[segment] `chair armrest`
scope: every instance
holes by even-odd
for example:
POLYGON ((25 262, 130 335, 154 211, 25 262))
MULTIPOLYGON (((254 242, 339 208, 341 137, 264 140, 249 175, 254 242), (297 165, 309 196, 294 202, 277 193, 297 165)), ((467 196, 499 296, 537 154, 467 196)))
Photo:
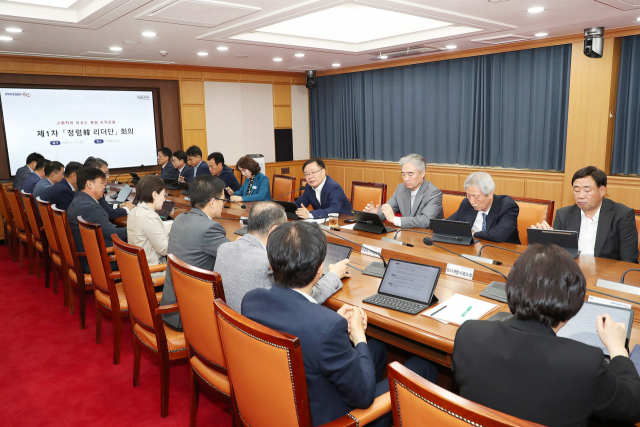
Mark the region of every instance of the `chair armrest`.
POLYGON ((165 277, 164 276, 162 277, 158 277, 160 278, 153 279, 153 283, 154 287, 160 286, 164 285, 165 281, 165 277))
POLYGON ((165 263, 166 264, 161 264, 150 266, 149 267, 150 273, 160 272, 161 271, 165 271, 167 268, 167 264, 165 263))
POLYGON ((109 253, 114 253, 115 248, 113 246, 111 247, 106 247, 106 252, 109 253))
POLYGON ((116 280, 114 279, 120 279, 121 277, 121 272, 119 271, 115 271, 115 272, 110 273, 109 278, 116 280))
POLYGON ((328 423, 322 425, 321 427, 357 427, 357 421, 352 418, 348 415, 345 415, 335 420, 328 423))
POLYGON ((355 409, 348 414, 358 420, 358 426, 363 426, 370 423, 385 414, 391 411, 390 391, 376 398, 371 406, 365 409, 355 409))
POLYGON ((74 253, 74 256, 77 257, 81 257, 86 256, 86 253, 84 252, 78 252, 74 253))
POLYGON ((156 314, 166 314, 170 313, 177 312, 179 311, 177 303, 173 304, 159 307, 155 310, 156 314))

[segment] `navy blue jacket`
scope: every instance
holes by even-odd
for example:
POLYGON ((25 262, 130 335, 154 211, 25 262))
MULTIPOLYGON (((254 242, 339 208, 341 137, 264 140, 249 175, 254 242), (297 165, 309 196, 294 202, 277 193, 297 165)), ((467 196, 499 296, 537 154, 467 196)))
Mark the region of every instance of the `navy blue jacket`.
POLYGON ((196 172, 193 178, 194 180, 197 176, 204 175, 211 175, 208 165, 205 161, 201 161, 201 163, 196 167, 192 169, 196 172))
POLYGON ((49 188, 41 198, 46 201, 50 202, 52 205, 56 205, 57 208, 66 211, 73 200, 76 194, 71 185, 64 177, 63 179, 49 188))
POLYGON ((219 174, 218 177, 224 181, 226 186, 230 188, 236 193, 241 187, 239 182, 235 176, 233 170, 226 165, 224 165, 222 170, 219 174))
POLYGON ((247 202, 256 201, 267 201, 271 199, 270 190, 269 178, 265 175, 259 172, 254 178, 253 188, 252 195, 246 196, 249 188, 249 179, 245 178, 242 186, 236 193, 234 190, 234 195, 241 196, 243 201, 247 202))
POLYGON ((27 176, 28 176, 33 172, 28 165, 24 165, 17 170, 13 180, 13 188, 18 190, 22 190, 22 185, 27 176))
POLYGON ((185 165, 181 172, 179 172, 179 176, 183 176, 185 180, 185 182, 190 183, 194 178, 193 173, 193 169, 189 164, 185 165))
POLYGON ((164 179, 165 178, 173 179, 177 181, 179 176, 179 172, 173 165, 171 161, 168 161, 167 164, 162 167, 160 177, 164 179))
POLYGON ((25 191, 25 193, 27 193, 32 194, 35 187, 38 182, 43 178, 35 172, 30 173, 25 179, 22 184, 21 190, 25 191))
POLYGON ((312 218, 323 218, 327 217, 329 213, 337 213, 344 216, 352 216, 352 206, 344 191, 340 185, 327 175, 325 184, 321 192, 321 203, 318 202, 314 189, 307 183, 303 194, 295 203, 297 207, 310 205, 313 207, 312 218))
POLYGON ((107 212, 110 221, 120 217, 127 216, 127 211, 123 208, 114 208, 112 205, 116 203, 110 203, 106 201, 104 196, 98 200, 100 206, 107 212))
MULTIPOLYGON (((494 195, 493 202, 486 220, 486 231, 479 231, 474 234, 474 237, 479 239, 497 242, 503 242, 521 244, 517 227, 517 220, 519 212, 519 207, 515 201, 510 197, 505 195, 494 195)), ((464 221, 469 223, 472 228, 478 213, 471 205, 466 197, 461 203, 459 209, 446 220, 464 221)))
POLYGON ((295 336, 299 338, 303 356, 311 413, 314 426, 322 425, 345 415, 355 408, 368 408, 374 401, 376 387, 375 368, 367 343, 359 343, 354 349, 349 339, 347 321, 333 310, 311 302, 298 292, 275 285, 269 289, 257 288, 245 294, 241 307, 241 314, 263 325, 295 336))
MULTIPOLYGON (((78 252, 84 252, 84 248, 79 229, 77 217, 80 216, 86 221, 100 224, 106 248, 113 246, 111 234, 117 234, 120 239, 127 241, 127 231, 126 227, 118 227, 111 223, 107 213, 94 198, 84 192, 79 191, 69 206, 67 213, 70 226, 78 252)), ((88 263, 83 256, 81 262, 84 273, 90 273, 88 263)))

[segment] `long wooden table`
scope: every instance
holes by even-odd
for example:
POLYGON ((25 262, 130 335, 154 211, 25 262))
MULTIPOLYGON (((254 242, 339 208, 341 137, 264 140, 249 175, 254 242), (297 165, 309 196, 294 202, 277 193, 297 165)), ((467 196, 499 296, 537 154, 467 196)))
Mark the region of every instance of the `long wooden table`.
MULTIPOLYGON (((444 324, 420 314, 412 315, 364 303, 361 301, 377 292, 381 279, 364 275, 358 270, 350 268, 351 278, 343 279, 344 287, 325 302, 325 306, 336 310, 344 304, 357 305, 365 310, 369 320, 368 335, 450 368, 455 335, 458 327, 452 324, 444 324)), ((383 241, 382 237, 393 238, 394 233, 381 235, 340 228, 327 235, 328 241, 354 247, 349 263, 361 269, 373 262, 380 261, 379 258, 361 254, 358 245, 366 244, 382 248, 382 256, 386 259, 393 258, 440 266, 442 271, 435 293, 441 302, 458 293, 498 304, 498 311, 509 311, 508 305, 483 298, 478 294, 492 281, 505 281, 500 275, 434 246, 428 247, 423 242, 425 234, 403 231, 398 234, 397 239, 415 246, 409 247, 383 241), (449 263, 474 269, 473 280, 466 280, 445 274, 446 267, 449 263), (340 236, 354 243, 350 243, 334 235, 340 236)), ((595 288, 597 278, 618 281, 623 272, 638 265, 618 261, 581 255, 576 261, 586 277, 588 288, 587 294, 603 298, 613 298, 590 291, 592 289, 634 301, 632 305, 635 312, 630 348, 640 343, 640 296, 602 288, 595 288)), ((483 257, 501 261, 502 265, 489 265, 506 276, 519 254, 488 246, 482 252, 483 257)), ((519 252, 526 250, 526 246, 482 241, 470 246, 439 244, 457 253, 476 255, 483 245, 489 244, 519 252)), ((173 217, 190 210, 189 201, 178 191, 170 191, 168 198, 176 203, 173 217)), ((221 216, 234 219, 247 215, 253 203, 243 203, 248 207, 244 210, 233 204, 226 204, 221 216)), ((218 223, 224 226, 230 241, 239 237, 233 233, 242 226, 238 221, 222 221, 218 223)), ((630 273, 625 281, 628 285, 640 286, 640 273, 630 273)), ((120 226, 126 225, 126 216, 115 221, 120 226)), ((430 230, 414 230, 428 234, 430 230)))

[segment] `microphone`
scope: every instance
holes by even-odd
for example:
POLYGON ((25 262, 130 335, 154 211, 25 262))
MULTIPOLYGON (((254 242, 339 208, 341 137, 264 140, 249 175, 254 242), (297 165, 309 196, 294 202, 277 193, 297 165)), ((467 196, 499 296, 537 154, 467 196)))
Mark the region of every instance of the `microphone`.
POLYGON ((115 177, 114 182, 115 184, 119 184, 118 180, 117 182, 119 176, 120 176, 125 173, 121 173, 119 174, 115 177))
POLYGON ((212 217, 212 219, 221 219, 226 220, 239 221, 244 225, 248 225, 248 219, 240 219, 240 220, 237 218, 219 217, 212 217))
POLYGON ((507 251, 513 252, 515 253, 522 254, 522 252, 520 252, 513 250, 496 246, 494 245, 489 244, 482 246, 479 251, 477 256, 480 257, 483 249, 486 247, 491 247, 501 249, 507 251))
POLYGON ((272 200, 275 200, 280 198, 281 197, 288 195, 297 191, 301 191, 304 190, 304 187, 300 187, 300 188, 294 190, 288 193, 283 194, 279 196, 272 198, 272 200))
POLYGON ((225 201, 225 203, 230 203, 234 204, 238 206, 242 209, 246 209, 246 205, 242 204, 239 204, 230 200, 231 199, 219 199, 225 201))
MULTIPOLYGON (((428 237, 424 237, 423 242, 428 246, 435 246, 451 253, 464 259, 474 263, 494 272, 498 274, 504 278, 506 283, 507 278, 504 274, 481 263, 475 261, 471 259, 467 258, 462 255, 452 251, 444 247, 434 243, 432 239, 428 237)), ((493 285, 495 283, 501 283, 493 281, 489 286, 493 285)))
POLYGON ((397 240, 397 236, 401 231, 405 231, 412 232, 420 234, 432 235, 434 233, 424 232, 418 231, 410 229, 406 229, 399 228, 394 235, 394 240, 397 240))
MULTIPOLYGON (((381 254, 374 251, 373 252, 382 260, 382 264, 378 262, 373 262, 363 270, 363 274, 372 276, 382 278, 387 268, 387 262, 381 254)), ((330 231, 323 229, 323 231, 334 236, 353 244, 361 248, 364 248, 363 245, 354 242, 330 231)))
POLYGON ((640 269, 630 269, 626 271, 625 271, 622 276, 620 282, 620 283, 624 284, 624 280, 627 273, 633 271, 640 271, 640 269))

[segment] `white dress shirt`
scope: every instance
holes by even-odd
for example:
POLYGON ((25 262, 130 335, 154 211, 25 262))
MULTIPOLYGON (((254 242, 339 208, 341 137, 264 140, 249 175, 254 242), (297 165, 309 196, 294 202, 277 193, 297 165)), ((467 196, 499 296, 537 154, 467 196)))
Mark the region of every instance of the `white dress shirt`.
POLYGON ((584 255, 594 255, 596 237, 601 206, 600 206, 594 215, 593 219, 589 219, 581 209, 581 222, 579 236, 579 251, 584 255))
MULTIPOLYGON (((410 207, 411 211, 413 210, 413 206, 414 204, 415 198, 421 186, 416 189, 411 191, 410 207)), ((401 227, 401 218, 399 217, 395 217, 393 222, 395 226, 400 227, 401 227)))
POLYGON ((297 289, 292 289, 292 290, 297 292, 305 297, 306 299, 315 304, 317 304, 317 303, 310 295, 303 292, 297 289))
POLYGON ((482 231, 483 219, 483 213, 487 215, 488 216, 490 209, 490 207, 486 212, 484 211, 478 211, 477 214, 476 218, 472 227, 472 232, 477 232, 482 231))
MULTIPOLYGON (((321 204, 321 192, 326 182, 326 175, 325 178, 321 184, 316 188, 314 188, 314 191, 319 204, 320 202, 321 204)), ((309 215, 309 218, 313 218, 313 216, 311 212, 309 215)))

